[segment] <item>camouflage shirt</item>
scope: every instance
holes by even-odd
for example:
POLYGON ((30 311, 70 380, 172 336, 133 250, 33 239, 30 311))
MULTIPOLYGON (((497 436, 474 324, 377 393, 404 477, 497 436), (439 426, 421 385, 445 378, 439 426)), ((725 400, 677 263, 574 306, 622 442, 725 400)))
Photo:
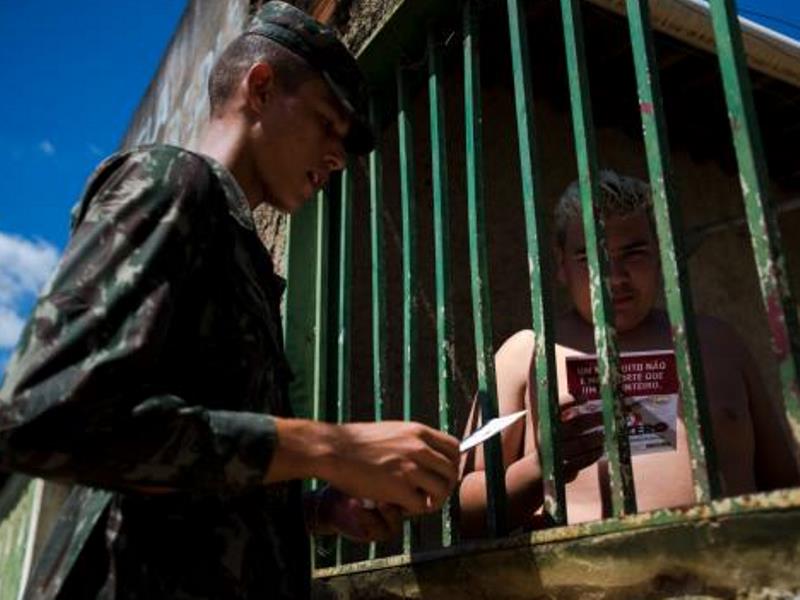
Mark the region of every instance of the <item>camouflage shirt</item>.
POLYGON ((55 274, 38 301, 8 368, 0 393, 0 468, 77 484, 32 577, 27 597, 168 598, 300 598, 308 595, 308 543, 303 522, 299 482, 264 487, 262 481, 276 443, 273 415, 291 416, 286 390, 289 374, 282 347, 279 301, 283 286, 257 236, 246 199, 230 173, 210 159, 174 147, 152 146, 112 156, 96 170, 73 214, 72 237, 55 274), (71 580, 79 566, 97 580, 97 588, 71 580))

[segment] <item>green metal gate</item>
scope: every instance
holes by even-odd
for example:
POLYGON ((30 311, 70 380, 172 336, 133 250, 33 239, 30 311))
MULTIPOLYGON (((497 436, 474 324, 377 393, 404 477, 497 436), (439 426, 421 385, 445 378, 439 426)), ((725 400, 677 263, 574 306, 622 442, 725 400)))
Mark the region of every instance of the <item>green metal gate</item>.
MULTIPOLYGON (((450 208, 454 199, 448 189, 444 96, 447 92, 443 55, 445 44, 462 44, 464 151, 467 213, 477 391, 483 421, 497 415, 485 213, 481 101, 480 4, 475 0, 456 4, 430 2, 403 23, 389 21, 384 27, 425 47, 425 61, 395 66, 377 57, 383 50, 379 37, 361 55, 376 91, 372 113, 376 130, 385 131, 388 122, 397 124, 398 164, 384 165, 380 144, 367 163, 353 162, 319 199, 290 220, 286 346, 298 373, 294 395, 305 415, 347 422, 353 415, 351 371, 352 279, 354 172, 366 176, 370 217, 369 241, 371 265, 372 419, 383 419, 387 390, 387 299, 383 188, 384 168, 397 169, 400 188, 402 267, 402 406, 404 419, 418 418, 418 352, 419 276, 416 257, 417 212, 411 90, 424 77, 427 89, 434 239, 437 401, 439 427, 458 436, 453 417, 453 338, 451 290, 450 208), (441 20, 452 23, 454 10, 460 10, 455 36, 442 35, 441 20)), ((722 500, 689 287, 676 188, 672 173, 648 3, 644 0, 626 0, 626 6, 668 313, 671 325, 698 508, 686 510, 661 510, 637 516, 630 455, 621 406, 619 359, 610 293, 603 217, 592 202, 598 192, 597 153, 586 64, 580 0, 560 0, 569 94, 587 248, 613 513, 615 518, 581 527, 581 535, 680 522, 693 514, 722 515, 740 511, 759 511, 787 501, 783 495, 767 494, 746 501, 722 500)), ((800 460, 800 339, 795 302, 790 293, 775 211, 769 200, 763 154, 734 0, 711 0, 711 14, 753 253, 781 383, 783 405, 795 446, 794 460, 800 460)), ((519 164, 527 243, 531 305, 530 325, 537 334, 534 365, 540 420, 545 513, 554 526, 567 524, 564 479, 557 445, 559 423, 555 371, 551 281, 545 267, 549 248, 542 198, 531 85, 527 25, 519 0, 506 0, 519 164)), ((506 536, 504 475, 498 438, 486 443, 488 527, 492 537, 506 536)), ((340 542, 334 556, 317 553, 318 576, 329 576, 371 566, 411 560, 419 545, 413 526, 407 526, 399 554, 378 559, 375 546, 369 548, 367 563, 349 566, 340 542)), ((454 500, 442 511, 439 547, 459 552, 457 507, 454 500)), ((559 537, 555 530, 541 533, 542 541, 559 537)))

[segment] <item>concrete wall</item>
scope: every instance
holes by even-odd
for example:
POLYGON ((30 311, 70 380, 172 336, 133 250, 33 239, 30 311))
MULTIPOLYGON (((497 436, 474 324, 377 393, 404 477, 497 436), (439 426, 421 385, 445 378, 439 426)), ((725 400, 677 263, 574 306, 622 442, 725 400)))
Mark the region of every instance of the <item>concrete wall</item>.
POLYGON ((155 142, 181 145, 190 148, 196 145, 199 134, 208 117, 207 80, 215 58, 233 38, 241 32, 249 14, 249 0, 231 0, 224 2, 209 0, 192 0, 188 4, 157 71, 130 123, 121 145, 126 147, 155 142))
MULTIPOLYGON (((148 143, 167 143, 195 149, 208 117, 207 81, 216 57, 244 28, 255 6, 261 3, 254 0, 228 0, 224 2, 213 0, 192 0, 188 5, 156 74, 132 119, 121 145, 125 148, 148 143)), ((282 271, 285 245, 285 218, 264 206, 256 211, 256 221, 262 239, 275 257, 278 269, 282 271)))

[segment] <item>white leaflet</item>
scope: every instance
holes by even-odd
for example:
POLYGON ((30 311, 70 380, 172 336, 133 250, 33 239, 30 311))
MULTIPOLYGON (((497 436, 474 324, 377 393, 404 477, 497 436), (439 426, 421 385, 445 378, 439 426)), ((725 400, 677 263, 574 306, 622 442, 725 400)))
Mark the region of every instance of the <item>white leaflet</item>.
POLYGON ((484 442, 493 436, 499 433, 522 418, 526 414, 527 410, 522 410, 511 414, 492 419, 464 439, 461 443, 459 448, 460 452, 464 452, 484 442))

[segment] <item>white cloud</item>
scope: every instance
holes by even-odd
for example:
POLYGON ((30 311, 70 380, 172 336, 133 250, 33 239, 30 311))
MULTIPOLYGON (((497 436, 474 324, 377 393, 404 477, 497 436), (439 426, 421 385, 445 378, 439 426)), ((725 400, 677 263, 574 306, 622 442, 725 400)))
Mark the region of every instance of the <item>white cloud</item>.
POLYGON ((10 348, 15 345, 22 331, 24 325, 24 321, 17 313, 5 306, 0 306, 0 348, 10 348))
POLYGON ((51 141, 46 139, 39 143, 39 148, 45 155, 52 156, 56 151, 55 147, 51 141))
POLYGON ((0 349, 14 347, 24 324, 24 312, 44 284, 48 280, 58 261, 58 251, 52 244, 40 239, 33 240, 0 231, 0 349))
POLYGON ((88 146, 89 150, 93 155, 98 156, 104 155, 103 154, 103 152, 101 148, 96 145, 92 143, 89 143, 88 146))

